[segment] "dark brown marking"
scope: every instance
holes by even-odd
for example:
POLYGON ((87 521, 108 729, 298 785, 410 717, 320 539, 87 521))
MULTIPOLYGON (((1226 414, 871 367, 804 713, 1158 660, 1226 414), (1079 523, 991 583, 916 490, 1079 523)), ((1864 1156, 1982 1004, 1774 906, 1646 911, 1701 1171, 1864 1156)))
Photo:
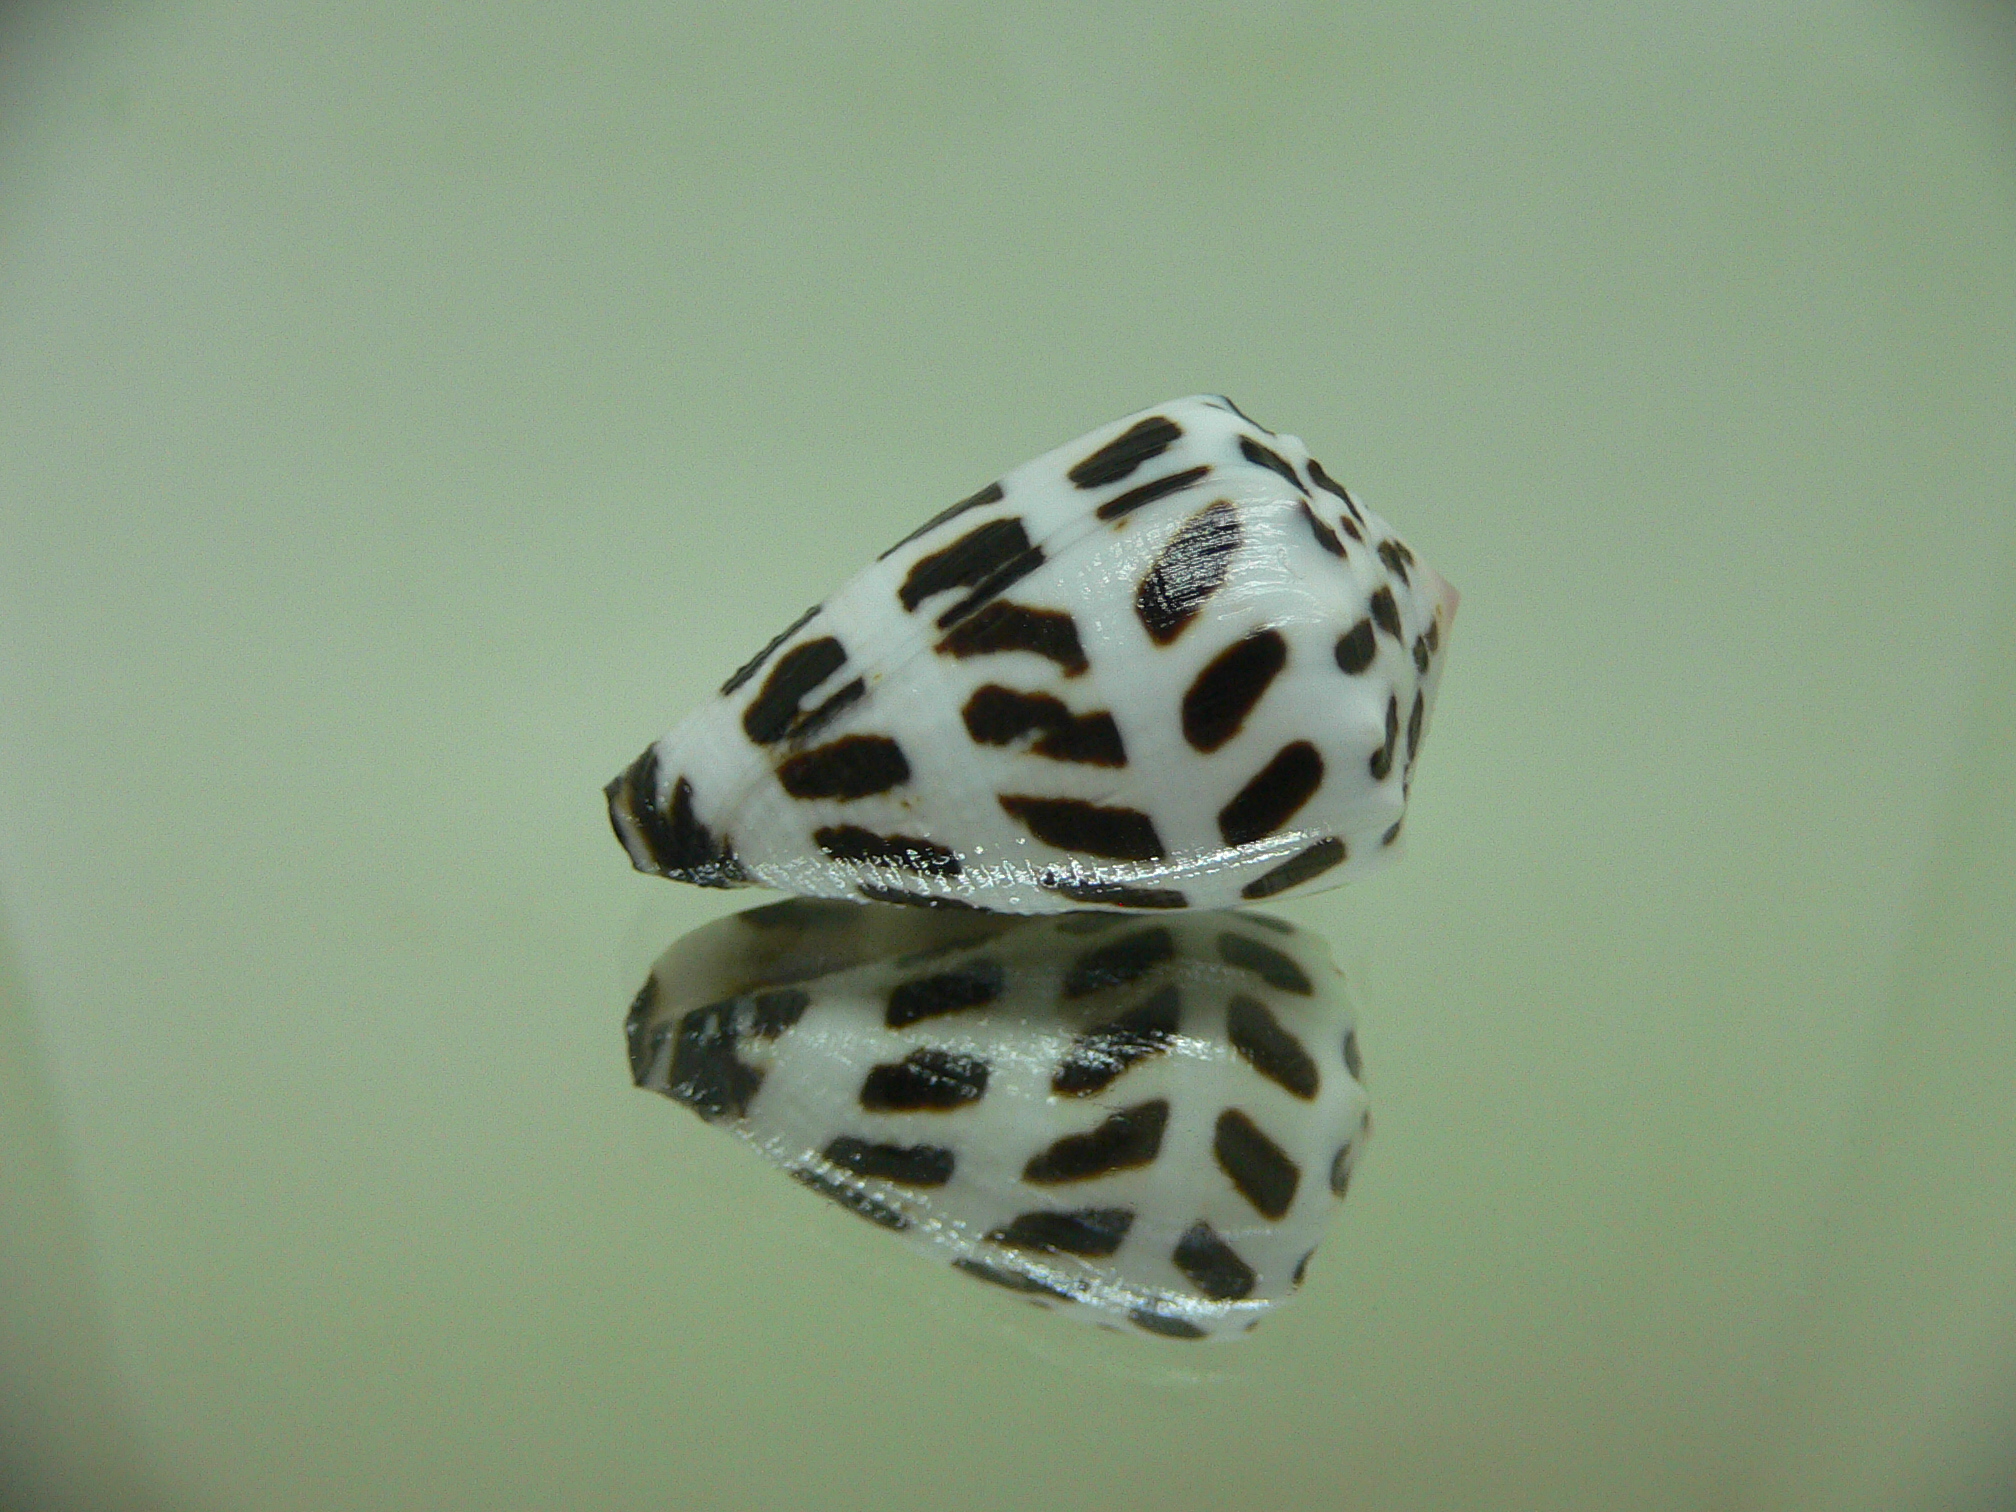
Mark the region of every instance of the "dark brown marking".
POLYGON ((1180 1019, 1179 989, 1169 984, 1121 1015, 1076 1035, 1051 1080, 1052 1092, 1064 1096, 1087 1096, 1101 1091, 1140 1061, 1165 1051, 1178 1031, 1180 1019))
POLYGON ((736 1003, 729 1000, 689 1010, 678 1023, 667 1087, 668 1095, 692 1109, 705 1121, 718 1122, 746 1116, 750 1102, 762 1085, 763 1073, 741 1061, 736 1052, 741 1038, 736 1026, 736 1003))
POLYGON ((900 1233, 910 1227, 910 1220, 904 1213, 868 1193, 810 1166, 791 1169, 790 1175, 803 1185, 881 1227, 900 1233))
POLYGON ((1370 598, 1371 616, 1379 628, 1396 639, 1404 640, 1402 627, 1396 603, 1390 587, 1382 585, 1370 598))
POLYGON ((1206 1221, 1199 1219, 1180 1239, 1172 1255, 1175 1265, 1205 1297, 1217 1301, 1241 1300, 1251 1294, 1257 1281, 1257 1274, 1206 1221))
POLYGON ((1315 459, 1311 458, 1307 464, 1309 475, 1315 486, 1331 493, 1343 502, 1353 518, 1362 523, 1362 515, 1348 491, 1331 477, 1315 459))
POLYGON ((725 888, 747 885, 748 875, 725 838, 718 839, 696 816, 692 783, 682 775, 675 783, 669 813, 656 805, 659 769, 656 745, 649 748, 605 788, 611 826, 638 870, 707 887, 725 888), (623 820, 628 818, 632 834, 626 837, 623 820))
POLYGON ((851 735, 787 758, 777 769, 780 783, 792 797, 809 800, 824 799, 851 800, 882 793, 907 781, 912 772, 899 744, 885 736, 851 735))
POLYGON ((1026 1163, 1022 1179, 1033 1184, 1054 1185, 1094 1179, 1151 1164, 1159 1154, 1171 1106, 1167 1099, 1158 1099, 1113 1112, 1088 1132, 1061 1137, 1026 1163))
POLYGON ((1101 710, 1077 716, 1055 696, 1020 692, 994 683, 978 688, 961 711, 968 733, 977 743, 1004 747, 1035 731, 1043 732, 1030 748, 1036 754, 1059 761, 1114 767, 1126 766, 1126 754, 1119 730, 1110 712, 1101 710))
POLYGON ((858 1098, 863 1109, 872 1112, 944 1112, 978 1101, 985 1093, 989 1066, 978 1058, 936 1048, 924 1047, 911 1051, 902 1062, 877 1064, 868 1072, 858 1098))
POLYGON ((1313 983, 1292 957, 1264 942, 1234 931, 1225 931, 1218 936, 1217 946, 1220 957, 1228 964, 1250 972, 1278 990, 1304 996, 1313 995, 1313 983))
POLYGON ((1183 698, 1182 721, 1185 738, 1197 751, 1214 752, 1234 737, 1287 661, 1287 643, 1278 630, 1264 629, 1251 633, 1222 650, 1197 676, 1183 698))
POLYGON ((975 1259, 962 1257, 951 1262, 954 1268, 976 1278, 1019 1293, 1048 1296, 1063 1300, 1072 1300, 1072 1294, 1036 1277, 1026 1273, 992 1265, 975 1259))
POLYGON ((1032 549, 1021 518, 1013 517, 986 522, 945 547, 914 562, 897 594, 905 609, 913 613, 928 598, 958 588, 972 589, 1032 549))
POLYGON ((1270 437, 1276 434, 1246 413, 1227 395, 1220 394, 1211 397, 1217 401, 1219 405, 1270 437))
POLYGON ((937 909, 985 912, 978 905, 950 896, 916 892, 892 885, 869 882, 856 883, 856 890, 869 901, 894 905, 937 909))
POLYGON ((1226 582, 1232 556, 1241 544, 1242 532, 1236 508, 1221 499, 1189 518, 1171 539, 1140 582, 1135 599, 1136 614, 1149 636, 1159 645, 1169 645, 1179 637, 1226 582))
POLYGON ((997 598, 967 618, 937 644, 936 651, 959 659, 1020 651, 1042 656, 1055 663, 1068 676, 1078 676, 1089 666, 1072 615, 1064 611, 1038 609, 997 598))
POLYGON ((664 1036, 664 1026, 659 1026, 659 1032, 647 1037, 647 1031, 656 1007, 659 991, 656 976, 649 976, 637 993, 625 1018, 624 1029, 627 1053, 634 1084, 641 1087, 664 1036))
POLYGON ((1415 638, 1412 649, 1412 654, 1418 673, 1425 676, 1429 669, 1431 660, 1428 637, 1425 633, 1415 638))
POLYGON ((1182 436, 1182 429, 1163 416, 1151 416, 1141 420, 1070 468, 1067 475, 1072 483, 1080 489, 1096 489, 1118 481, 1130 474, 1142 463, 1164 452, 1182 436))
POLYGON ((884 1024, 897 1030, 923 1020, 971 1010, 995 1001, 1005 988, 1005 972, 1000 963, 983 957, 942 973, 900 983, 889 992, 884 1024))
POLYGON ((1294 1268, 1291 1278, 1293 1285, 1299 1287, 1304 1284, 1309 1263, 1313 1256, 1315 1250, 1311 1249, 1302 1255, 1294 1268))
POLYGON ((999 502, 1003 497, 1002 485, 997 481, 939 512, 882 553, 878 560, 885 559, 907 545, 967 511, 999 502))
POLYGON ((808 741, 825 728, 838 714, 863 698, 866 692, 865 679, 855 678, 824 700, 818 707, 803 714, 793 721, 786 733, 788 738, 795 742, 808 741))
POLYGON ((1226 1109, 1217 1120, 1213 1149, 1216 1160, 1227 1176, 1259 1213, 1273 1221, 1283 1218, 1291 1206, 1299 1183, 1299 1170, 1293 1160, 1240 1109, 1226 1109))
POLYGON ((816 615, 822 606, 815 604, 774 637, 722 685, 720 691, 723 696, 732 694, 744 686, 778 648, 816 615))
POLYGON ((1250 901, 1270 897, 1299 885, 1341 864, 1346 858, 1346 843, 1338 837, 1326 837, 1242 887, 1241 897, 1250 901))
POLYGON ((750 1034, 767 1039, 774 1039, 796 1024, 810 1004, 810 995, 799 988, 781 988, 758 993, 754 998, 750 1034))
POLYGON ((1040 886, 1077 902, 1135 909, 1182 909, 1188 906, 1187 896, 1179 889, 1138 887, 1120 882, 1076 879, 1056 873, 1046 873, 1038 878, 1040 886))
POLYGON ((1354 1154, 1354 1146, 1347 1141, 1336 1153, 1331 1164, 1329 1176, 1329 1184, 1335 1196, 1342 1198, 1347 1194, 1354 1154))
POLYGON ((1218 816, 1219 830, 1228 845, 1243 845, 1278 831, 1316 793, 1324 774, 1324 764, 1313 743, 1299 740, 1284 747, 1227 803, 1218 816))
POLYGON ((1166 854, 1151 818, 1138 810, 1094 805, 1083 800, 1011 795, 1000 795, 998 801, 1006 812, 1026 825, 1037 838, 1055 847, 1118 860, 1160 860, 1166 854))
POLYGON ((1362 674, 1372 663, 1376 655, 1377 644, 1372 620, 1362 617, 1354 627, 1339 638, 1335 648, 1335 658, 1340 669, 1349 675, 1362 674))
POLYGON ((1425 633, 1426 644, 1431 656, 1439 649, 1439 620, 1432 620, 1425 633))
POLYGON ((1188 488, 1203 479, 1210 471, 1209 466, 1196 466, 1147 482, 1116 496, 1100 506, 1096 512, 1098 518, 1105 521, 1117 520, 1150 503, 1188 488))
POLYGON ((899 1185, 926 1187, 944 1186, 952 1177, 955 1169, 955 1153, 949 1148, 926 1145, 905 1146, 886 1143, 875 1143, 852 1136, 838 1136, 822 1152, 828 1161, 858 1176, 883 1179, 899 1185))
POLYGON ((1023 1213, 1007 1224, 988 1233, 987 1240, 1005 1247, 1100 1259, 1116 1253, 1136 1218, 1132 1209, 1116 1207, 1067 1210, 1036 1210, 1023 1213))
POLYGON ((1377 552, 1381 560, 1391 572, 1400 578, 1403 583, 1411 585, 1411 578, 1408 569, 1414 560, 1413 554, 1403 543, 1395 539, 1388 539, 1379 544, 1377 552))
POLYGON ((1399 728, 1397 695, 1389 694, 1385 723, 1385 740, 1381 747, 1372 754, 1368 763, 1371 774, 1375 780, 1384 781, 1390 773, 1396 749, 1399 728))
POLYGON ((1348 515, 1339 517, 1338 523, 1341 531, 1353 540, 1362 544, 1364 538, 1360 526, 1348 515))
POLYGON ((1275 1082, 1292 1095, 1305 1101, 1314 1098, 1321 1084, 1317 1066, 1299 1040, 1287 1030, 1263 1003, 1241 994, 1233 994, 1228 1007, 1228 1037, 1235 1050, 1260 1074, 1275 1082))
POLYGON ((1421 736, 1425 712, 1424 696, 1418 689, 1414 696, 1406 727, 1406 759, 1409 765, 1413 764, 1421 736))
POLYGON ((1241 436, 1239 440, 1241 454, 1248 462, 1271 470, 1288 482, 1300 494, 1305 492, 1302 480, 1291 465, 1278 453, 1249 437, 1241 436))
POLYGON ((802 699, 846 663, 848 655, 841 641, 828 635, 794 647, 774 665, 759 693, 744 712, 742 723, 746 734, 755 743, 768 745, 783 739, 799 717, 802 699))
POLYGON ((1060 991, 1064 999, 1074 999, 1137 981, 1162 962, 1173 959, 1176 953, 1175 939, 1166 926, 1142 929, 1080 955, 1066 972, 1060 991))
POLYGON ((1315 539, 1321 548, 1334 556, 1343 557, 1347 551, 1335 532, 1317 516, 1305 501, 1299 508, 1315 539))
POLYGON ((1362 1059, 1356 1036, 1355 1030, 1347 1030, 1343 1042, 1342 1053, 1347 1070, 1353 1079, 1362 1081, 1362 1059))
POLYGON ((819 828, 812 837, 824 854, 838 861, 888 864, 923 876, 956 876, 962 873, 962 863, 955 852, 930 840, 898 834, 884 835, 853 824, 819 828))
POLYGON ((1394 844, 1400 836, 1404 820, 1403 816, 1403 820, 1397 821, 1383 834, 1381 842, 1382 847, 1390 846, 1394 844))
POLYGON ((1207 1330, 1185 1318, 1146 1307, 1138 1307, 1129 1312, 1130 1321, 1143 1330, 1164 1337, 1183 1340, 1197 1340, 1207 1337, 1207 1330))

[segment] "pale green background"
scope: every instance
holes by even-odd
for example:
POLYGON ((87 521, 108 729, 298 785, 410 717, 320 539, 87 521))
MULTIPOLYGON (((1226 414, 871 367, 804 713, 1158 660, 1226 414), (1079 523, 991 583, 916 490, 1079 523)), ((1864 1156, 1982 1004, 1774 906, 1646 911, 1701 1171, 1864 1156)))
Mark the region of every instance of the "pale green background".
POLYGON ((2016 542, 2016 54, 2006 13, 1929 4, 1434 6, 223 5, 11 11, 0 23, 0 1420, 0 1502, 121 1509, 988 1508, 1747 1509, 2011 1505, 2016 1453, 2016 542), (1304 1299, 1241 1347, 1210 1352, 1072 1330, 907 1257, 672 1106, 628 1088, 617 1025, 643 965, 675 934, 744 901, 637 878, 605 830, 599 785, 788 618, 925 515, 1024 458, 1133 408, 1204 388, 1302 436, 1465 594, 1402 869, 1287 910, 1332 938, 1362 1011, 1378 1134, 1304 1299))

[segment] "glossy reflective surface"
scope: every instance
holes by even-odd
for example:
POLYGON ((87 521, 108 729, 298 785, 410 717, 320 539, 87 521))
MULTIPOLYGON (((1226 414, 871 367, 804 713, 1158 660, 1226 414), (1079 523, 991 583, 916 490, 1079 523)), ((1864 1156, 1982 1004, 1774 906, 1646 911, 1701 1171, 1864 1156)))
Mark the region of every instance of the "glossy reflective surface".
POLYGON ((2016 495, 2016 198, 2005 37, 1972 12, 1904 7, 1348 11, 1277 4, 1134 9, 270 7, 10 11, 0 62, 0 1114, 7 1474, 88 1507, 875 1508, 943 1501, 949 1464, 964 1508, 1281 1506, 1638 1508, 1931 1506, 1990 1477, 2009 1411, 2009 932, 2009 500, 2016 495), (825 586, 1009 460, 1165 395, 1206 389, 1280 418, 1465 594, 1403 867, 1282 912, 1330 941, 1356 1006, 1379 1122, 1339 1222, 1292 1307, 1232 1350, 1076 1330, 932 1269, 890 1265, 888 1236, 764 1169, 712 1128, 630 1085, 618 1021, 664 944, 731 904, 633 875, 607 833, 599 785, 825 586))

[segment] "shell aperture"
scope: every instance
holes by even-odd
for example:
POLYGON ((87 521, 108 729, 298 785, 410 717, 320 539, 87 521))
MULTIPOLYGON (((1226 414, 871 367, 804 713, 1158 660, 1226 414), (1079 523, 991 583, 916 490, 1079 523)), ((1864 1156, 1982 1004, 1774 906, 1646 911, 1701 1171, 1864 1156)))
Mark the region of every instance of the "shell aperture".
POLYGON ((1385 525, 1329 476, 1297 438, 1264 430, 1219 396, 1194 396, 1127 417, 1021 466, 932 518, 791 625, 607 787, 611 824, 639 870, 707 886, 763 885, 812 896, 1028 913, 1216 908, 1335 885, 1396 854, 1416 760, 1432 712, 1457 595, 1385 525))
POLYGON ((968 1276, 1082 1320, 1173 1339, 1237 1338, 1296 1289, 1343 1196, 1369 1124, 1353 1022, 1339 974, 1318 938, 1263 914, 1199 912, 1148 920, 1094 912, 1026 919, 793 899, 722 918, 677 940, 658 960, 625 1022, 632 1077, 738 1136, 801 1183, 968 1276))

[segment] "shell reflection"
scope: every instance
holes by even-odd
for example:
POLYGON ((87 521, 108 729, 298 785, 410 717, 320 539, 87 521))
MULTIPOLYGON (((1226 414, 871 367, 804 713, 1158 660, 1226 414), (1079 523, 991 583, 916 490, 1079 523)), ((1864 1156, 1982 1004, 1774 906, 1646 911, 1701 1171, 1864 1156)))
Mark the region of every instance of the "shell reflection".
POLYGON ((1295 1290, 1342 1197, 1369 1120, 1344 982, 1319 938, 1263 914, 1196 912, 1147 921, 1107 912, 1028 918, 792 899, 729 916, 679 939, 656 963, 625 1023, 633 1078, 741 1137, 803 1184, 971 1276, 1085 1320, 1181 1339, 1237 1337, 1295 1290))

